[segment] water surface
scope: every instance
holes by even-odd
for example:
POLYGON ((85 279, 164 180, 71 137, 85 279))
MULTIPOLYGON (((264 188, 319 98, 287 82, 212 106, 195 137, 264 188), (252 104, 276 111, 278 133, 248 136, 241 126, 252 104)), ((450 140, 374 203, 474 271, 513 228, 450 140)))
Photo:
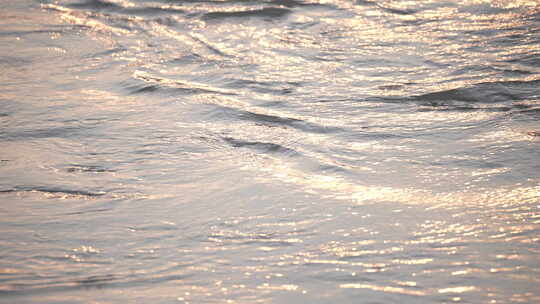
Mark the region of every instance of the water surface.
POLYGON ((402 1, 306 1, 292 0, 256 1, 78 0, 38 1, 25 0, 0 3, 0 247, 0 303, 454 303, 540 303, 540 123, 540 5, 535 1, 518 0, 402 1))

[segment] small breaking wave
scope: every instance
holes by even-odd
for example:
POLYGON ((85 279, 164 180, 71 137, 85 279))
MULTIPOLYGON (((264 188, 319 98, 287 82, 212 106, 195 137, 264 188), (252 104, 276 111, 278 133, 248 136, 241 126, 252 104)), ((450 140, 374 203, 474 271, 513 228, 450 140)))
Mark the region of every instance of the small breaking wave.
POLYGON ((540 92, 540 80, 535 80, 533 81, 517 81, 495 82, 480 83, 466 88, 459 88, 441 91, 414 96, 410 99, 418 101, 434 102, 443 101, 457 101, 486 103, 509 102, 523 100, 531 97, 532 96, 539 96, 540 92))

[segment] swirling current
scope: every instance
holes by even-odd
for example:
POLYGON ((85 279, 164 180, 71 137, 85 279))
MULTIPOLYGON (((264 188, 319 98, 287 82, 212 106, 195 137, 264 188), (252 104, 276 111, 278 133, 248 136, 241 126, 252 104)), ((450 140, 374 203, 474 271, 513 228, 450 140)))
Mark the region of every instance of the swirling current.
POLYGON ((531 0, 89 0, 24 0, 0 2, 0 303, 540 303, 540 2, 531 0))

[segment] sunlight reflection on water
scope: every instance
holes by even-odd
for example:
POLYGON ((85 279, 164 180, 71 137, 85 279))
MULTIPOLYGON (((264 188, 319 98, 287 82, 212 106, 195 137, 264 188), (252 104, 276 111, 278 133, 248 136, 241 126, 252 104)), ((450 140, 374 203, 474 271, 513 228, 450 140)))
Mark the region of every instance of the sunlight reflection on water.
POLYGON ((522 0, 402 1, 200 1, 192 2, 92 0, 28 1, 0 4, 0 79, 4 84, 0 97, 0 202, 1 225, 0 302, 72 303, 137 301, 163 303, 347 303, 365 299, 377 303, 539 303, 538 276, 540 185, 538 154, 539 73, 538 2, 522 0))

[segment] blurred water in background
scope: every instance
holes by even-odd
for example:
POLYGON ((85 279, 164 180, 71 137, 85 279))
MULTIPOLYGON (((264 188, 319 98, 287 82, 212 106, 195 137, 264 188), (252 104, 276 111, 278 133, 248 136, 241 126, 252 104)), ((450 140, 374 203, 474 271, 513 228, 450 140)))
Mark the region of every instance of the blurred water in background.
POLYGON ((540 303, 540 3, 524 0, 397 1, 203 0, 79 0, 37 1, 1 1, 0 7, 0 303, 327 303, 540 303))

